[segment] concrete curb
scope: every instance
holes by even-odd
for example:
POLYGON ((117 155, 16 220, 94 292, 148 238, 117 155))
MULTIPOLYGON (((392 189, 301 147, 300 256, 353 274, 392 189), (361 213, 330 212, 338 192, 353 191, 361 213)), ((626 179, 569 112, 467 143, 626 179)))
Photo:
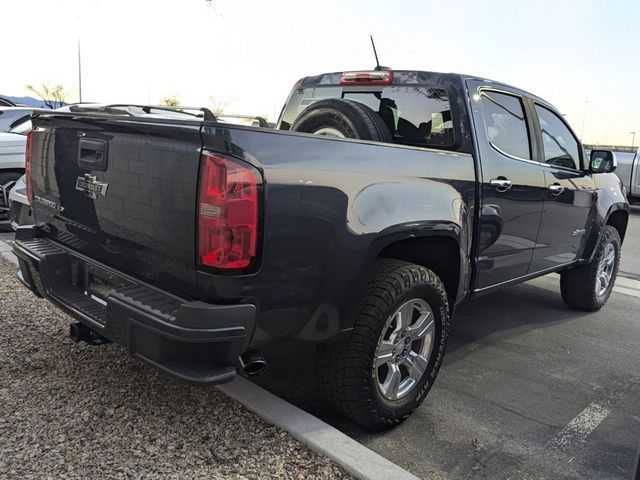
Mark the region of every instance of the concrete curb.
MULTIPOLYGON (((268 422, 288 432, 295 438, 315 452, 325 455, 351 475, 363 480, 419 480, 415 476, 364 446, 317 418, 274 395, 242 377, 237 377, 230 383, 218 386, 219 390, 268 422)), ((4 241, 0 241, 0 256, 17 265, 18 259, 11 251, 11 246, 4 241)))
POLYGON ((242 377, 236 377, 232 382, 216 387, 221 391, 270 423, 283 429, 312 450, 328 457, 350 474, 362 480, 419 480, 415 476, 312 415, 294 406, 242 377))
POLYGON ((16 265, 18 265, 18 260, 16 256, 12 253, 12 249, 11 245, 4 241, 0 241, 0 255, 7 260, 16 265))

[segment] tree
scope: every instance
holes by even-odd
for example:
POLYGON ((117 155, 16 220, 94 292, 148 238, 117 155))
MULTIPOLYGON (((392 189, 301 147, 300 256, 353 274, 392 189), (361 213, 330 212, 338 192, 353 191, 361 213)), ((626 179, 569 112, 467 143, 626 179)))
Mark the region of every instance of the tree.
POLYGON ((214 97, 209 97, 212 105, 211 109, 210 109, 212 113, 216 116, 220 116, 224 114, 227 107, 230 102, 228 101, 218 101, 213 98, 214 97))
POLYGON ((166 96, 161 99, 160 104, 163 105, 169 106, 176 107, 180 105, 180 100, 178 96, 176 95, 169 95, 171 96, 166 96))
POLYGON ((66 93, 63 85, 59 84, 52 85, 42 84, 39 88, 29 84, 25 87, 37 96, 42 100, 47 108, 53 109, 61 107, 66 104, 66 93))

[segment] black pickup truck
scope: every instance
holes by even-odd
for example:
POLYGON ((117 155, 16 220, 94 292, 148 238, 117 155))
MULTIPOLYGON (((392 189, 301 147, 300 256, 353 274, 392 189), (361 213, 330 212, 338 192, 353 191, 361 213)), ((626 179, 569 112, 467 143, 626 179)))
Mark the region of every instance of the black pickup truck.
POLYGON ((210 116, 200 119, 128 117, 97 113, 40 112, 33 115, 33 131, 28 140, 26 169, 36 225, 18 229, 13 249, 20 262, 20 278, 34 293, 50 300, 79 321, 71 327, 73 337, 95 343, 112 341, 125 346, 131 355, 185 380, 204 383, 228 382, 239 372, 256 373, 266 364, 260 347, 278 342, 292 341, 314 343, 327 394, 338 409, 369 429, 380 429, 399 423, 417 408, 432 385, 443 359, 451 316, 462 301, 552 272, 560 272, 562 297, 572 308, 595 311, 607 301, 616 278, 629 210, 611 152, 594 150, 587 159, 580 143, 561 115, 546 101, 511 86, 465 75, 384 70, 333 73, 304 78, 295 84, 275 129, 227 125, 210 116))

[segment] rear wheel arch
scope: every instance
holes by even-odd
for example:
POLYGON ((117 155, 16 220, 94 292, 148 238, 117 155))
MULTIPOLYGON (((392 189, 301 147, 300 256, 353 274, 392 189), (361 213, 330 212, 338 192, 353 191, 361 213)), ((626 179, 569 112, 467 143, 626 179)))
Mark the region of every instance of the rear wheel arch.
POLYGON ((457 303, 461 273, 461 261, 460 246, 457 240, 447 235, 434 235, 401 239, 388 244, 378 252, 377 258, 383 258, 400 260, 422 266, 431 270, 440 278, 445 287, 451 309, 457 303))

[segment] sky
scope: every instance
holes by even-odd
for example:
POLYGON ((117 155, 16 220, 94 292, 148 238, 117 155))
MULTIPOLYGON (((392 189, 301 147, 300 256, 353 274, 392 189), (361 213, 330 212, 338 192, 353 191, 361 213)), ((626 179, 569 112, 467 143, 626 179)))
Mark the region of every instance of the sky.
POLYGON ((636 146, 640 141, 640 0, 503 0, 386 0, 321 0, 152 0, 0 0, 2 60, 0 71, 0 94, 16 96, 28 95, 26 84, 64 84, 69 101, 78 101, 78 37, 81 48, 83 101, 157 104, 163 97, 176 95, 184 106, 226 106, 226 113, 264 115, 275 121, 294 82, 301 77, 326 72, 373 68, 375 64, 368 36, 374 35, 381 63, 391 68, 465 73, 501 81, 529 91, 556 105, 585 143, 629 145, 636 130, 636 146))

